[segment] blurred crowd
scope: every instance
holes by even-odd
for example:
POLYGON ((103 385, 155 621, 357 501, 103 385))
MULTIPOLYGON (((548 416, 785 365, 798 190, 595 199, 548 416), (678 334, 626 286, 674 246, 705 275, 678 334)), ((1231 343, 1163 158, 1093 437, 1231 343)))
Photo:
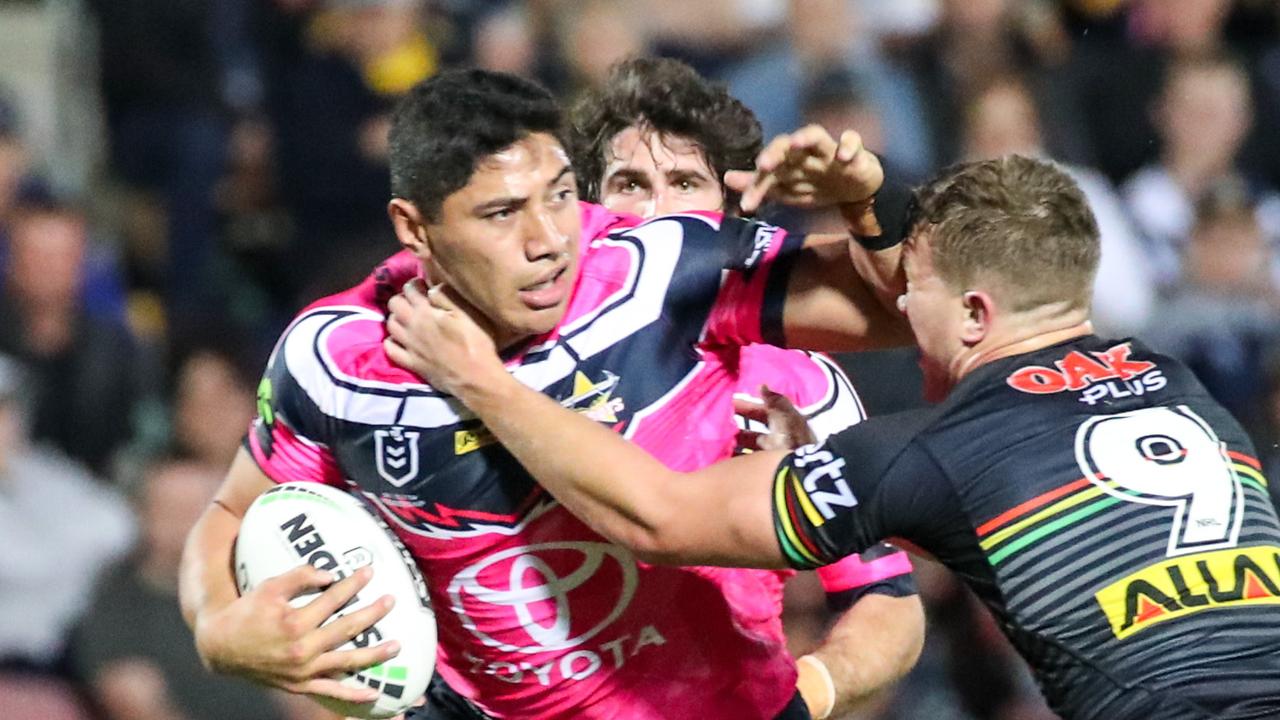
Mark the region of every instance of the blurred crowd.
MULTIPOLYGON (((914 182, 954 161, 1018 153, 1056 158, 1077 178, 1098 216, 1104 253, 1095 291, 1095 323, 1104 336, 1134 335, 1185 361, 1249 429, 1274 478, 1280 456, 1280 3, 1268 0, 255 0, 0 0, 0 703, 9 719, 113 720, 328 717, 311 705, 202 670, 178 611, 175 580, 183 536, 221 478, 254 412, 256 375, 288 318, 310 300, 352 284, 397 248, 386 217, 388 113, 399 95, 445 66, 474 65, 535 77, 566 99, 600 82, 612 62, 641 53, 677 57, 726 85, 759 115, 767 137, 810 123, 858 130, 896 177, 914 182)), ((855 717, 1000 720, 1052 718, 998 630, 947 572, 923 561, 916 564, 930 615, 926 652, 915 672, 855 717)), ((920 403, 912 352, 893 351, 842 358, 873 413, 920 403)), ((827 622, 821 592, 801 581, 790 592, 787 621, 795 651, 812 648, 827 622)), ((774 209, 768 217, 796 229, 831 228, 838 218, 774 209)))

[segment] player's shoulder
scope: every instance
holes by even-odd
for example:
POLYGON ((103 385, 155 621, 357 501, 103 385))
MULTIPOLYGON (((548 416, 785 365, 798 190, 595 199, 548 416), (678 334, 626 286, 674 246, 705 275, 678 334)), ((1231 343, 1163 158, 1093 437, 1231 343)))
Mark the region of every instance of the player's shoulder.
POLYGON ((418 275, 416 261, 409 253, 400 253, 381 264, 359 285, 316 301, 299 312, 282 334, 270 359, 270 367, 297 376, 304 376, 318 383, 339 385, 369 381, 393 385, 422 383, 417 377, 393 364, 382 349, 386 335, 386 302, 408 280, 418 275))
POLYGON ((868 418, 831 436, 827 442, 838 454, 875 474, 883 472, 914 448, 924 447, 926 437, 944 416, 944 408, 936 406, 902 411, 868 418))
POLYGON ((1135 338, 1108 339, 1090 335, 993 363, 990 370, 982 373, 984 379, 960 393, 967 401, 1009 405, 1043 412, 1059 406, 1065 410, 1112 408, 1120 410, 1127 406, 1169 401, 1179 397, 1207 395, 1188 367, 1176 359, 1156 352, 1135 338), (1028 403, 1032 399, 1055 401, 1028 403))

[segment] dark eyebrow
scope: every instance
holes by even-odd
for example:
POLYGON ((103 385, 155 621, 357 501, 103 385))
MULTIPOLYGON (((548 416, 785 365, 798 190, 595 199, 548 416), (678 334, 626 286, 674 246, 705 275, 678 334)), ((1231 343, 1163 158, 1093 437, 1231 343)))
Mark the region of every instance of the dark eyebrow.
POLYGON ((682 168, 670 170, 667 174, 669 179, 693 179, 710 180, 710 175, 699 169, 693 169, 682 168))
POLYGON ((529 198, 509 196, 507 197, 499 197, 481 204, 474 207, 472 212, 477 215, 483 215, 495 210, 508 209, 514 209, 523 206, 529 198))
MULTIPOLYGON (((483 215, 491 211, 503 209, 516 209, 527 203, 528 198, 524 197, 508 196, 493 199, 473 207, 472 212, 477 215, 483 215)), ((555 185, 565 178, 565 176, 574 173, 571 165, 566 164, 548 184, 555 185)))
POLYGON ((624 179, 636 182, 643 181, 647 179, 644 173, 632 167, 623 167, 612 173, 606 178, 606 182, 610 182, 616 179, 624 179))

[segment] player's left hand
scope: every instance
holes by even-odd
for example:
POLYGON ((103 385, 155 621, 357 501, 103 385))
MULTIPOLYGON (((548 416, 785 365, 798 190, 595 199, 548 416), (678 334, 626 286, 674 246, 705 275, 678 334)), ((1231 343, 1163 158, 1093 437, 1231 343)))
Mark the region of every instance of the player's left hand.
POLYGON ((455 396, 464 397, 468 388, 485 384, 492 373, 507 374, 498 355, 490 330, 477 311, 451 288, 440 284, 427 290, 420 279, 406 284, 402 293, 390 299, 387 323, 388 337, 384 341, 384 348, 392 361, 424 378, 434 387, 455 396))
POLYGON ((765 423, 769 431, 762 433, 746 430, 740 431, 737 438, 739 447, 751 450, 791 450, 804 445, 815 443, 817 439, 806 418, 786 396, 762 386, 760 399, 738 394, 734 398, 734 409, 737 414, 749 420, 765 423))
POLYGON ((794 132, 778 136, 765 147, 757 157, 755 171, 727 171, 723 179, 727 186, 742 193, 740 205, 742 212, 749 214, 755 212, 767 198, 804 209, 865 202, 878 191, 884 180, 884 173, 879 158, 863 146, 860 135, 852 130, 845 130, 837 142, 822 126, 810 125, 794 132))

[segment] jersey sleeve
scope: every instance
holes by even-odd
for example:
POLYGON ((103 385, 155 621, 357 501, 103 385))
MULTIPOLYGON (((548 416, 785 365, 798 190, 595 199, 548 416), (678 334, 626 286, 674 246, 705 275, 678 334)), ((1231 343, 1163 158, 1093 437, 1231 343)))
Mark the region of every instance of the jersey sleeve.
POLYGON ((895 597, 905 597, 916 595, 918 591, 914 580, 910 558, 906 552, 887 543, 878 543, 861 553, 847 556, 833 564, 818 568, 817 574, 826 594, 827 605, 830 610, 840 612, 846 610, 863 597, 873 594, 895 597))
POLYGON ((257 390, 257 411, 244 444, 261 470, 275 482, 308 481, 341 485, 341 475, 332 452, 326 442, 330 421, 290 370, 287 358, 297 345, 307 339, 288 331, 272 354, 257 390))
POLYGON ((949 512, 951 490, 936 463, 914 439, 915 432, 933 416, 926 410, 873 418, 838 433, 824 443, 802 447, 785 457, 775 470, 772 498, 775 531, 785 558, 796 569, 809 569, 833 563, 846 556, 865 551, 884 539, 896 537, 908 538, 927 550, 932 544, 929 534, 949 512))
POLYGON ((803 237, 770 225, 712 213, 691 213, 657 218, 627 233, 638 238, 648 238, 646 263, 662 267, 664 257, 670 257, 671 279, 666 295, 666 311, 675 317, 705 317, 701 342, 712 345, 743 345, 762 342, 782 344, 782 310, 789 270, 803 243, 803 237), (678 258, 672 254, 677 244, 678 258))
POLYGON ((772 225, 735 218, 725 218, 719 235, 728 252, 725 267, 727 272, 707 328, 708 340, 734 344, 763 343, 784 347, 783 310, 790 271, 803 245, 803 235, 793 234, 772 225))

